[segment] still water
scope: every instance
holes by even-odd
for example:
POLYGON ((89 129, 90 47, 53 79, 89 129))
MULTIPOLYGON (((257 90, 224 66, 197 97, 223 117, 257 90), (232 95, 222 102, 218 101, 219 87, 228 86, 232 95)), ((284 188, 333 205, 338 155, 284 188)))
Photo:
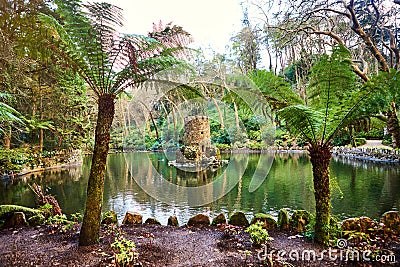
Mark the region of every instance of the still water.
MULTIPOLYGON (((192 215, 202 212, 214 217, 221 212, 230 213, 234 211, 244 211, 248 216, 260 212, 266 212, 276 216, 280 208, 295 209, 304 209, 314 212, 314 201, 311 165, 307 155, 298 153, 291 154, 285 153, 270 155, 273 159, 271 168, 260 169, 268 174, 255 191, 249 189, 254 172, 259 165, 260 154, 240 154, 224 155, 231 160, 228 165, 220 169, 195 173, 185 172, 168 165, 167 157, 162 153, 133 152, 121 154, 110 154, 108 158, 105 185, 103 211, 116 210, 121 221, 126 211, 135 211, 141 213, 144 218, 157 217, 163 225, 167 223, 167 218, 171 215, 177 216, 180 223, 184 223, 192 215), (192 206, 197 203, 208 203, 201 206, 192 206), (193 191, 187 191, 188 187, 196 189, 193 191), (205 190, 198 192, 198 187, 205 190), (166 187, 165 183, 171 185, 166 187)), ((332 213, 342 219, 362 215, 377 219, 387 210, 400 210, 400 167, 396 165, 385 165, 345 160, 333 158, 331 164, 332 194, 332 213)), ((83 213, 87 182, 90 166, 90 158, 85 158, 82 166, 53 170, 32 174, 9 181, 0 181, 0 204, 14 204, 35 207, 35 197, 28 185, 35 182, 46 188, 48 193, 56 197, 64 213, 69 214, 77 212, 83 213)))

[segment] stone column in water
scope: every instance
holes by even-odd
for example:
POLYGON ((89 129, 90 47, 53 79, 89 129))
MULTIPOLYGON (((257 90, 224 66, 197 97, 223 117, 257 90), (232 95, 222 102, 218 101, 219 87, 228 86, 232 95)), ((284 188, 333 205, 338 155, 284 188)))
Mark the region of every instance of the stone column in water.
POLYGON ((210 128, 209 118, 206 116, 189 116, 185 118, 184 133, 182 141, 183 146, 181 150, 177 153, 177 162, 185 162, 190 161, 198 163, 208 162, 212 160, 218 159, 219 154, 217 148, 211 145, 210 128))

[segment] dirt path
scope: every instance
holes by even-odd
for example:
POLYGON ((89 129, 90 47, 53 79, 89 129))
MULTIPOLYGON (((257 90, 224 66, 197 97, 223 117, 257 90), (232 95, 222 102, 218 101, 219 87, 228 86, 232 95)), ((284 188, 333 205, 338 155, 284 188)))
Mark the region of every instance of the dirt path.
MULTIPOLYGON (((174 267, 251 267, 271 266, 268 260, 260 260, 258 256, 260 249, 253 247, 247 233, 241 232, 237 235, 232 237, 226 235, 217 228, 213 227, 198 228, 194 227, 178 227, 143 225, 135 227, 122 227, 125 238, 134 241, 139 255, 138 261, 142 267, 148 266, 155 267, 167 266, 174 267), (152 233, 154 238, 148 239, 146 235, 152 233)), ((103 229, 99 245, 84 247, 78 247, 78 233, 63 234, 53 229, 49 226, 42 226, 37 228, 29 227, 0 230, 0 266, 116 266, 113 262, 113 253, 110 244, 115 240, 108 230, 103 229)), ((325 256, 324 260, 311 260, 282 261, 276 258, 280 251, 298 251, 300 256, 302 251, 314 251, 321 256, 321 251, 327 249, 310 241, 302 236, 287 232, 275 231, 270 231, 270 236, 274 238, 270 243, 268 249, 275 256, 273 267, 288 266, 399 266, 400 252, 400 244, 396 242, 394 249, 397 261, 389 264, 358 262, 359 263, 334 260, 330 260, 325 256)))
POLYGON ((378 147, 380 148, 393 149, 389 146, 387 146, 382 144, 382 140, 366 140, 366 144, 365 144, 361 146, 358 147, 376 148, 378 147))

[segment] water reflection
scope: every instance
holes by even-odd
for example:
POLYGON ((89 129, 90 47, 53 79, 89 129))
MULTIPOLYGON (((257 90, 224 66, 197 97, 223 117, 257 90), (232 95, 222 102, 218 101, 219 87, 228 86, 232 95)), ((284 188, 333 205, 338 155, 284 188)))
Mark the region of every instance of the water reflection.
MULTIPOLYGON (((170 215, 176 215, 181 222, 185 222, 187 218, 199 212, 205 212, 213 216, 222 211, 227 213, 237 210, 243 211, 248 215, 259 212, 270 212, 274 214, 281 208, 314 210, 314 201, 311 165, 307 156, 303 154, 277 154, 267 177, 259 188, 253 192, 249 192, 250 182, 258 163, 259 154, 236 154, 230 158, 234 163, 228 172, 227 168, 200 174, 187 174, 167 165, 165 156, 161 153, 128 153, 109 155, 107 163, 107 173, 105 181, 104 210, 116 210, 121 220, 127 210, 138 211, 146 217, 157 217, 164 225, 170 215), (184 194, 180 191, 162 186, 163 181, 187 188, 199 185, 205 188, 200 195, 184 194), (153 188, 156 193, 173 199, 173 206, 163 203, 151 197, 141 189, 143 185, 153 188), (189 207, 191 202, 210 196, 222 197, 209 204, 199 207, 189 207), (206 187, 213 181, 218 181, 216 186, 206 187), (220 192, 230 192, 222 196, 220 192)), ((371 163, 356 163, 333 159, 331 166, 331 177, 336 179, 342 194, 332 193, 332 213, 342 218, 363 215, 378 218, 384 211, 400 209, 400 167, 394 165, 388 166, 371 163)), ((34 207, 35 197, 26 184, 35 182, 46 187, 49 193, 56 196, 64 212, 68 214, 83 211, 86 195, 86 188, 90 162, 87 158, 82 167, 55 170, 29 175, 13 181, 1 181, 0 186, 0 204, 16 204, 34 207)))

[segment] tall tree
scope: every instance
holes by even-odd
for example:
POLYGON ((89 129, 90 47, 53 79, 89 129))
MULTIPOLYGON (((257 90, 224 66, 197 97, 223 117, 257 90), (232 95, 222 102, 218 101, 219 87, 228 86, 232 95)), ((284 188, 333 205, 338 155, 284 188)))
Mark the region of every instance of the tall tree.
POLYGON ((236 58, 237 65, 244 74, 251 72, 256 69, 258 64, 260 60, 260 41, 259 30, 251 25, 248 16, 248 11, 247 7, 242 6, 243 10, 243 18, 242 22, 243 28, 236 35, 231 38, 232 43, 232 47, 233 53, 236 58))
POLYGON ((270 73, 259 71, 249 77, 260 87, 273 107, 278 111, 278 115, 283 118, 294 134, 300 135, 309 142, 308 150, 313 169, 314 193, 316 204, 316 213, 315 236, 317 242, 328 244, 329 238, 330 208, 331 204, 330 197, 330 187, 329 168, 333 138, 338 131, 347 125, 355 118, 360 116, 363 104, 377 89, 376 85, 372 87, 369 83, 363 86, 358 86, 356 82, 356 76, 352 70, 350 53, 342 46, 335 46, 331 56, 324 55, 318 63, 313 67, 308 88, 308 97, 305 102, 294 93, 291 88, 270 73))
MULTIPOLYGON (((69 33, 52 17, 42 16, 42 20, 47 26, 54 39, 47 44, 70 64, 85 81, 96 96, 98 107, 97 119, 95 131, 95 143, 90 174, 88 184, 86 206, 79 241, 79 245, 91 245, 99 242, 99 235, 106 163, 110 138, 110 129, 114 118, 116 96, 129 87, 136 86, 151 78, 158 72, 175 65, 184 63, 177 57, 182 55, 185 46, 190 40, 190 35, 180 27, 171 25, 155 25, 155 30, 147 36, 121 34, 116 29, 122 26, 122 9, 107 3, 93 3, 82 6, 87 10, 84 14, 79 8, 74 9, 80 11, 68 15, 78 17, 70 21, 74 23, 64 25, 66 29, 70 29, 69 33), (76 21, 82 22, 76 25, 76 21)), ((74 5, 79 6, 79 2, 75 1, 74 5)))
POLYGON ((27 120, 26 129, 30 131, 29 135, 22 133, 22 129, 9 126, 4 135, 4 141, 5 147, 16 146, 21 143, 29 144, 41 151, 42 149, 51 150, 57 148, 78 147, 87 131, 83 126, 85 119, 83 118, 86 88, 79 77, 64 65, 60 67, 59 63, 46 46, 41 44, 52 36, 42 26, 37 17, 39 13, 55 14, 51 9, 53 1, 45 0, 35 0, 31 1, 1 1, 0 6, 0 38, 2 45, 0 49, 0 90, 13 96, 4 100, 6 104, 14 107, 27 120), (48 128, 50 122, 54 127, 48 128), (70 137, 66 143, 66 137, 70 137))
MULTIPOLYGON (((275 48, 284 52, 284 56, 288 59, 286 64, 292 64, 300 59, 305 60, 316 54, 321 54, 330 50, 333 45, 340 44, 347 48, 353 55, 352 67, 354 72, 365 82, 380 70, 389 73, 391 68, 398 70, 400 66, 400 50, 398 42, 400 7, 398 1, 376 0, 378 1, 360 0, 341 1, 323 0, 314 1, 290 0, 277 7, 279 1, 270 0, 268 5, 257 5, 264 17, 267 38, 273 41, 275 48)), ((391 133, 393 137, 395 147, 400 144, 400 140, 396 140, 399 136, 396 109, 399 103, 390 100, 386 108, 386 114, 396 117, 388 120, 397 125, 388 129, 395 129, 391 133)))

